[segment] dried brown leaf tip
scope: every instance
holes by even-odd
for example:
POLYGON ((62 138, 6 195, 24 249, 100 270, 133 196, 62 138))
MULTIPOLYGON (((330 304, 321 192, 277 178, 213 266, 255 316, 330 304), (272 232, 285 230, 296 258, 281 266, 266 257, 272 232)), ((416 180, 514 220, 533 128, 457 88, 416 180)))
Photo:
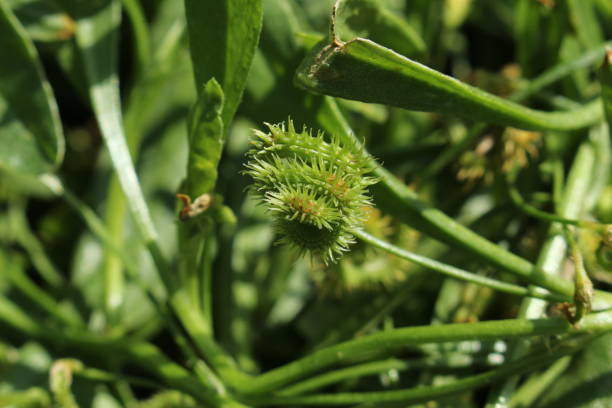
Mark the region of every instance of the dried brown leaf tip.
POLYGON ((192 202, 191 197, 185 194, 177 194, 176 197, 180 199, 183 204, 183 208, 179 214, 180 221, 185 221, 194 217, 204 212, 209 209, 212 203, 212 196, 206 193, 198 197, 192 202))

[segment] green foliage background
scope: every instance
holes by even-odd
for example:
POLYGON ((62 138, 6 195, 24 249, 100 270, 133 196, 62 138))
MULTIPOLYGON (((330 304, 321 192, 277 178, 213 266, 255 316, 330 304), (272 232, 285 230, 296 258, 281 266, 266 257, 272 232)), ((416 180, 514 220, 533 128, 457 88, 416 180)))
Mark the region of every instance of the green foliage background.
POLYGON ((490 407, 591 407, 612 405, 612 253, 612 166, 609 125, 612 121, 612 53, 612 2, 605 0, 342 0, 331 28, 332 0, 0 0, 0 406, 120 407, 391 406, 490 407), (253 131, 291 118, 298 128, 320 129, 360 151, 380 182, 370 188, 376 208, 363 209, 370 216, 350 253, 332 266, 278 245, 268 212, 246 190, 252 181, 243 173, 253 131), (558 303, 574 301, 574 290, 584 288, 581 265, 594 283, 593 311, 576 324, 569 324, 558 303), (206 209, 180 222, 178 192, 194 199, 206 195, 206 209))

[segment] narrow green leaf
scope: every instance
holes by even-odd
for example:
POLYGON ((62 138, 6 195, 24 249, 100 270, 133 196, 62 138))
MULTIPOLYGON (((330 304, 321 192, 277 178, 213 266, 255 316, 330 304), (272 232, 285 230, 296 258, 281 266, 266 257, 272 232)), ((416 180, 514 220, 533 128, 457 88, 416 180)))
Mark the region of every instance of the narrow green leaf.
POLYGON ((225 102, 222 115, 224 127, 226 132, 239 105, 253 57, 257 46, 262 24, 262 0, 235 0, 215 1, 185 0, 185 6, 187 19, 191 53, 196 83, 198 89, 212 77, 217 78, 225 94, 225 102))
POLYGON ((116 70, 117 46, 117 37, 121 14, 121 4, 115 0, 104 1, 103 7, 87 7, 78 14, 76 38, 85 70, 89 88, 89 94, 95 115, 123 191, 128 201, 129 208, 141 237, 149 250, 167 287, 171 285, 166 264, 159 247, 157 235, 136 174, 126 141, 122 123, 121 104, 116 70))
POLYGON ((585 48, 592 48, 597 46, 603 42, 604 36, 596 16, 595 5, 595 1, 575 0, 568 0, 569 12, 570 19, 573 25, 579 40, 585 48))
POLYGON ((509 101, 471 86, 402 56, 369 40, 357 38, 338 46, 322 44, 315 48, 303 62, 296 74, 296 83, 308 90, 319 93, 367 102, 384 104, 412 110, 438 112, 491 123, 512 126, 519 128, 543 130, 567 130, 583 128, 601 120, 601 106, 599 100, 593 101, 574 111, 545 112, 531 109, 509 101))
POLYGON ((531 77, 534 73, 533 65, 541 42, 531 40, 537 33, 543 22, 538 9, 544 6, 532 0, 518 0, 515 2, 514 19, 514 23, 513 28, 516 46, 516 57, 521 69, 523 77, 531 77))
POLYGON ((386 8, 381 0, 341 0, 337 9, 336 32, 340 39, 350 39, 358 36, 370 39, 389 47, 406 56, 412 56, 420 54, 425 51, 425 42, 408 22, 386 8))
POLYGON ((25 172, 37 174, 52 170, 61 162, 64 154, 64 142, 62 129, 56 102, 50 86, 46 79, 36 50, 24 29, 17 20, 4 0, 0 0, 0 48, 2 52, 2 61, 0 65, 0 147, 0 167, 6 167, 25 172))

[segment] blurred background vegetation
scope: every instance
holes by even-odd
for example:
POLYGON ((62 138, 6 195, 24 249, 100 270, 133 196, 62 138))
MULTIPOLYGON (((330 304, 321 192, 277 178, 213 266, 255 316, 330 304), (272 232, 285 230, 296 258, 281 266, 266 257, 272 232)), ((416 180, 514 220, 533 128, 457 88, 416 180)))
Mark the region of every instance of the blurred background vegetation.
MULTIPOLYGON (((216 225, 214 242, 208 250, 214 258, 214 324, 217 342, 232 355, 243 370, 254 373, 277 367, 313 350, 361 335, 394 327, 512 318, 519 312, 522 299, 438 275, 359 244, 338 263, 327 267, 316 259, 300 258, 283 246, 277 246, 268 215, 245 192, 250 180, 242 174, 252 128, 293 119, 297 126, 321 127, 315 113, 323 98, 295 87, 294 73, 310 47, 327 36, 333 0, 263 0, 263 27, 242 100, 227 136, 216 190, 238 218, 235 224, 216 225)), ((65 139, 65 155, 56 172, 66 190, 100 215, 113 241, 129 255, 128 266, 94 235, 71 204, 34 178, 55 166, 39 152, 30 152, 33 128, 18 112, 13 97, 18 93, 27 112, 29 93, 10 91, 11 84, 0 85, 0 169, 0 295, 35 322, 55 327, 82 321, 90 332, 148 339, 176 361, 185 361, 165 321, 143 288, 161 295, 163 287, 121 194, 93 109, 87 75, 87 57, 75 35, 76 17, 83 7, 95 7, 105 1, 49 0, 0 0, 6 12, 13 13, 38 51, 42 68, 55 96, 65 139)), ((364 36, 439 71, 502 97, 516 96, 549 68, 590 58, 588 62, 523 100, 538 109, 570 109, 598 96, 601 90, 594 73, 603 60, 603 41, 612 37, 612 3, 608 0, 362 0, 357 11, 338 16, 338 29, 343 39, 364 36)), ((423 199, 488 239, 534 262, 547 235, 548 223, 525 214, 509 198, 507 173, 517 165, 521 170, 515 186, 530 204, 554 213, 554 179, 559 167, 569 169, 581 140, 608 131, 600 127, 569 132, 532 132, 480 124, 448 115, 411 111, 339 99, 338 105, 370 152, 423 199)), ((174 0, 125 0, 116 34, 119 40, 117 69, 125 134, 165 256, 177 260, 177 193, 185 174, 187 155, 187 115, 197 96, 183 2, 174 0)), ((71 350, 36 340, 0 318, 0 406, 48 406, 49 372, 54 360, 76 356, 89 366, 148 380, 151 375, 112 356, 71 350)), ((406 387, 427 384, 440 384, 503 362, 507 344, 500 341, 476 341, 411 349, 401 356, 409 368, 392 367, 381 374, 334 384, 328 391, 406 387)), ((565 366, 538 407, 583 407, 612 405, 612 348, 609 334, 565 366)), ((483 275, 494 270, 468 253, 442 244, 373 207, 365 230, 399 246, 483 275)), ((75 376, 71 389, 81 406, 191 406, 172 392, 154 398, 157 389, 127 380, 105 381, 75 376)), ((583 218, 612 223, 612 187, 604 166, 599 190, 583 198, 589 202, 583 218)), ((596 287, 609 290, 612 279, 609 262, 596 257, 598 241, 586 231, 580 241, 596 287)), ((487 389, 440 401, 436 406, 461 407, 485 406, 487 389)), ((1 48, 0 65, 12 58, 11 49, 1 48)), ((108 57, 101 49, 91 67, 108 57)), ((8 303, 1 303, 0 314, 10 313, 8 303)))

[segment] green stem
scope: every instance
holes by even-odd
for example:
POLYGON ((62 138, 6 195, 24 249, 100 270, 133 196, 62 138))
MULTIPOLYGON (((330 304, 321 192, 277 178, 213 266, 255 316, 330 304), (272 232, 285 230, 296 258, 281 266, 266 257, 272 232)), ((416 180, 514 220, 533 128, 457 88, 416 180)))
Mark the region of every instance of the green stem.
POLYGON ((455 368, 464 368, 468 367, 474 363, 474 358, 467 356, 459 362, 454 362, 444 358, 424 358, 412 360, 406 360, 390 359, 365 363, 352 366, 328 372, 308 379, 285 388, 278 392, 278 395, 285 396, 292 396, 301 394, 349 379, 382 373, 392 370, 397 370, 401 371, 428 368, 435 368, 439 367, 444 369, 455 368))
MULTIPOLYGON (((139 284, 144 290, 148 290, 148 286, 139 277, 139 273, 130 257, 127 254, 114 240, 112 235, 105 225, 93 210, 84 203, 69 190, 64 187, 58 179, 48 179, 44 182, 54 193, 63 198, 77 213, 83 220, 89 229, 93 234, 108 250, 112 251, 117 258, 120 259, 132 279, 139 284)), ((159 304, 160 300, 158 299, 149 291, 155 300, 154 304, 159 304)))
POLYGON ((32 386, 26 390, 22 391, 4 392, 0 396, 0 406, 7 407, 51 407, 51 400, 46 390, 42 388, 32 386))
POLYGON ((414 253, 404 250, 362 231, 354 230, 353 234, 361 240, 386 252, 421 266, 443 274, 450 277, 461 280, 477 284, 503 292, 519 296, 526 296, 535 297, 552 301, 559 301, 568 300, 567 298, 543 292, 536 289, 531 289, 489 278, 466 271, 414 253))
POLYGON ((574 239, 572 230, 571 232, 568 227, 564 228, 566 242, 568 243, 570 250, 572 260, 574 264, 574 275, 575 293, 574 298, 575 312, 575 316, 572 317, 572 321, 575 323, 580 321, 585 314, 589 313, 592 309, 593 285, 585 269, 582 255, 578 246, 574 239))
MULTIPOLYGON (((111 321, 113 316, 117 313, 123 301, 124 287, 123 265, 128 265, 128 263, 122 262, 120 257, 116 255, 116 252, 107 250, 104 255, 102 267, 102 272, 104 279, 104 309, 111 321)), ((125 211, 126 201, 117 177, 114 173, 111 177, 108 190, 104 216, 109 236, 112 237, 112 242, 117 242, 122 243, 124 239, 125 211)))
POLYGON ((109 372, 101 369, 88 367, 83 367, 82 369, 74 372, 76 376, 93 381, 113 383, 120 382, 124 382, 141 387, 144 387, 153 389, 157 389, 161 388, 161 384, 149 379, 130 376, 109 372))
POLYGON ((541 210, 527 203, 526 202, 514 184, 510 180, 507 186, 507 190, 510 198, 514 205, 527 214, 539 219, 552 222, 556 222, 567 225, 573 225, 582 228, 598 231, 604 231, 608 228, 608 224, 602 224, 597 222, 566 218, 541 210))
POLYGON ((315 352, 307 356, 254 378, 240 390, 246 393, 261 395, 318 371, 334 365, 368 358, 374 355, 387 355, 411 346, 427 343, 435 343, 471 340, 482 340, 553 335, 584 332, 593 333, 612 330, 612 311, 587 315, 578 326, 572 326, 563 318, 537 319, 533 320, 521 319, 493 321, 464 324, 451 324, 432 326, 421 326, 395 329, 377 333, 341 343, 315 352))
POLYGON ((30 228, 24 212, 25 203, 15 203, 9 207, 9 220, 11 229, 14 231, 16 239, 28 254, 34 266, 46 283, 55 288, 60 287, 65 284, 65 280, 61 273, 55 267, 45 252, 44 247, 30 228))
MULTIPOLYGON (((381 181, 373 187, 377 203, 381 208, 398 218, 399 220, 448 244, 461 247, 493 264, 503 270, 521 277, 535 283, 539 286, 567 297, 573 296, 573 285, 568 282, 539 273, 530 262, 504 249, 462 225, 439 210, 420 200, 415 192, 409 189, 406 185, 377 163, 375 159, 363 148, 363 153, 368 157, 375 174, 381 181)), ((318 119, 328 131, 338 135, 345 143, 359 147, 362 143, 352 131, 332 98, 325 97, 318 119)))
POLYGON ((391 296, 388 302, 384 305, 359 328, 354 334, 355 337, 365 334, 374 330, 379 323, 387 316, 391 315, 394 310, 405 302, 413 293, 417 292, 419 287, 422 285, 426 278, 426 274, 422 271, 419 273, 414 275, 395 291, 391 296))
POLYGON ((572 358, 571 356, 565 356, 558 360, 548 368, 545 372, 541 373, 535 374, 516 391, 508 403, 508 408, 517 408, 533 406, 533 404, 542 393, 547 390, 562 373, 567 369, 571 362, 572 358))
POLYGON ((151 58, 151 51, 147 21, 139 1, 137 0, 122 0, 123 5, 131 23, 132 32, 134 39, 137 61, 135 72, 137 75, 145 70, 151 58))
MULTIPOLYGON (((592 169, 596 158, 594 146, 589 140, 585 140, 581 145, 576 155, 565 186, 563 186, 563 167, 561 161, 557 159, 554 160, 553 186, 553 194, 556 210, 559 216, 565 218, 575 218, 581 215, 584 198, 591 184, 592 169)), ((537 270, 552 276, 557 276, 561 270, 567 249, 567 245, 561 224, 555 223, 550 226, 548 233, 537 260, 537 270)), ((505 407, 513 394, 519 379, 514 377, 495 387, 489 395, 487 408, 500 408, 505 407)), ((523 299, 519 313, 520 318, 537 318, 543 315, 547 304, 539 299, 523 299)), ((527 353, 533 343, 527 339, 520 339, 510 345, 509 359, 518 359, 527 353)))
POLYGON ((562 63, 551 68, 541 74, 536 78, 530 80, 526 86, 512 93, 510 99, 517 102, 525 99, 541 90, 547 86, 580 69, 591 67, 604 56, 608 47, 612 47, 612 40, 586 52, 580 56, 567 62, 562 63))
MULTIPOLYGON (((170 306, 176 312, 176 316, 194 342, 196 347, 222 376, 226 380, 239 386, 245 378, 243 374, 235 368, 233 360, 212 340, 210 327, 203 318, 199 310, 193 308, 183 289, 175 289, 171 295, 170 306)), ((132 277, 137 280, 138 274, 136 270, 132 270, 132 264, 127 256, 113 241, 101 220, 97 217, 95 213, 69 191, 64 189, 57 179, 48 179, 46 184, 57 194, 62 194, 69 204, 74 207, 83 218, 95 235, 119 256, 131 272, 132 277)), ((155 296, 142 282, 141 284, 160 312, 166 316, 167 311, 162 301, 155 296)), ((151 253, 155 254, 155 247, 150 248, 151 253)), ((178 329, 171 330, 176 333, 178 329)))
POLYGON ((181 288, 174 293, 170 301, 172 308, 176 313, 181 323, 193 341, 197 349, 219 376, 228 384, 238 389, 242 389, 242 385, 250 381, 250 377, 238 369, 234 361, 213 339, 210 332, 211 328, 204 319, 200 309, 195 309, 186 293, 187 288, 181 288))
POLYGON ((204 320, 210 327, 211 333, 214 333, 213 318, 213 302, 212 297, 213 291, 212 287, 213 269, 213 263, 216 253, 216 236, 211 233, 214 231, 214 224, 211 228, 210 234, 204 243, 202 254, 202 259, 199 266, 201 273, 200 291, 202 306, 202 313, 204 320))
MULTIPOLYGON (((40 309, 47 313, 59 322, 70 327, 82 327, 83 323, 80 317, 77 313, 68 313, 68 309, 61 308, 59 304, 48 293, 44 291, 33 282, 29 278, 24 272, 22 268, 21 263, 16 256, 11 256, 8 260, 8 265, 3 265, 5 268, 0 268, 4 271, 9 279, 20 292, 27 297, 29 301, 40 309)), ((0 265, 5 258, 0 257, 0 265)))
MULTIPOLYGON (((591 67, 604 56, 606 48, 612 46, 612 41, 611 41, 588 51, 579 57, 566 62, 561 63, 549 69, 535 78, 531 80, 524 86, 512 93, 508 98, 515 102, 521 102, 548 86, 579 69, 591 67)), ((483 123, 477 123, 472 126, 466 136, 459 142, 447 148, 428 165, 420 176, 422 180, 429 179, 445 167, 478 138, 487 125, 483 123)))
POLYGON ((167 386, 184 392, 191 395, 206 406, 211 406, 223 408, 236 408, 245 406, 217 393, 216 384, 202 382, 186 369, 170 360, 155 346, 149 343, 138 341, 133 342, 122 337, 107 337, 86 332, 68 331, 58 330, 48 327, 32 318, 12 302, 4 297, 0 297, 0 322, 8 326, 15 332, 32 339, 36 339, 44 343, 48 343, 75 354, 82 352, 89 354, 93 353, 104 358, 124 358, 141 367, 158 378, 167 386))
POLYGON ((468 390, 481 387, 503 378, 531 371, 535 368, 549 364, 562 357, 579 351, 591 337, 583 339, 575 344, 561 346, 556 350, 547 352, 543 350, 528 357, 505 365, 499 368, 480 374, 471 376, 443 385, 420 387, 404 390, 365 392, 356 392, 329 394, 320 394, 289 397, 273 396, 250 401, 258 405, 281 405, 285 406, 296 405, 339 405, 360 404, 359 407, 386 406, 386 404, 393 404, 390 406, 403 406, 414 403, 422 402, 468 390))
POLYGON ((386 359, 388 360, 376 361, 357 365, 346 368, 340 369, 307 379, 307 380, 297 383, 278 392, 279 396, 292 396, 301 394, 349 379, 376 374, 392 370, 403 370, 409 367, 408 363, 404 361, 395 359, 386 359))
MULTIPOLYGON (((132 160, 136 160, 144 136, 147 123, 151 120, 152 105, 157 103, 162 83, 172 70, 163 62, 171 59, 171 55, 176 52, 184 27, 180 26, 169 33, 157 49, 154 55, 151 54, 145 18, 137 1, 133 0, 122 0, 132 24, 137 51, 138 60, 135 83, 130 90, 126 105, 123 124, 127 144, 132 160)), ((111 252, 106 251, 104 259, 103 270, 105 285, 104 303, 107 311, 112 313, 123 302, 123 275, 122 268, 129 269, 134 263, 111 252)), ((108 227, 109 237, 113 243, 123 242, 126 220, 127 202, 117 175, 113 173, 108 188, 108 197, 106 201, 105 221, 108 227)))

